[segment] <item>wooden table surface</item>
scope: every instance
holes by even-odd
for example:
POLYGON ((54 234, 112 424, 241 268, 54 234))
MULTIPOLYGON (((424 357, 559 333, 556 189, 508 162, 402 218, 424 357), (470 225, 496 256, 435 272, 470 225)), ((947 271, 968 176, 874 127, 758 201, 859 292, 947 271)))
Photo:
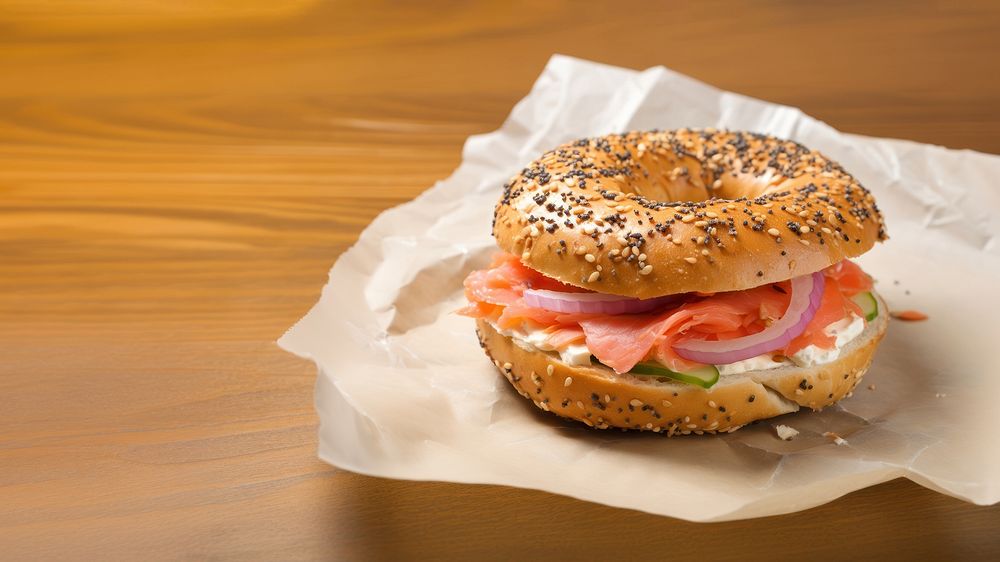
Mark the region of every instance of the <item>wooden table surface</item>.
POLYGON ((317 461, 312 365, 278 350, 273 341, 315 302, 330 266, 378 212, 410 199, 455 168, 466 136, 495 129, 556 51, 637 69, 662 64, 724 88, 797 107, 843 130, 1000 153, 1000 5, 994 2, 940 4, 851 2, 832 7, 785 1, 676 5, 626 1, 589 5, 577 2, 408 2, 225 0, 194 2, 40 2, 0 0, 0 559, 487 559, 550 558, 743 559, 749 557, 983 559, 1000 556, 1000 507, 976 507, 900 480, 857 492, 822 507, 791 515, 718 524, 694 524, 513 488, 380 480, 340 471, 317 461))

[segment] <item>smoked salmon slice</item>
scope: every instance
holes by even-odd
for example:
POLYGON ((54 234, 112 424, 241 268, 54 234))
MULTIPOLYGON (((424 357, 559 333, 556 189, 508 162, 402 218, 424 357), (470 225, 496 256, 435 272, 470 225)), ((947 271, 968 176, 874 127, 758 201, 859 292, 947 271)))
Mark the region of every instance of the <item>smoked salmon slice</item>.
MULTIPOLYGON (((468 316, 487 319, 503 329, 528 328, 544 330, 547 335, 546 343, 558 349, 583 341, 600 362, 620 373, 626 372, 645 359, 652 358, 674 371, 687 371, 700 365, 678 357, 672 346, 690 339, 726 340, 759 332, 784 314, 790 301, 788 282, 770 284, 746 290, 705 295, 692 294, 655 313, 613 315, 589 314, 565 314, 528 306, 522 296, 526 289, 584 292, 524 266, 517 257, 509 254, 498 254, 489 269, 472 272, 465 280, 465 291, 470 304, 458 312, 468 316)), ((790 355, 811 344, 829 350, 836 340, 825 333, 825 327, 861 310, 849 297, 871 289, 873 280, 852 262, 845 260, 824 270, 827 280, 819 309, 804 332, 783 349, 774 352, 790 355)))

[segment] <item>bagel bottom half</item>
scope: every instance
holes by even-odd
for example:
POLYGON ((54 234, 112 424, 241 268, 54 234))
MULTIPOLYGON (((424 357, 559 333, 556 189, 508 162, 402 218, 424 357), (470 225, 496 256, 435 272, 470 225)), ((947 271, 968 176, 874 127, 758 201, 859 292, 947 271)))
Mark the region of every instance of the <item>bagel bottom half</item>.
POLYGON ((601 365, 573 366, 563 362, 557 353, 525 350, 482 319, 477 320, 477 331, 481 344, 496 366, 519 393, 543 410, 602 429, 623 428, 677 434, 730 432, 754 421, 796 411, 803 407, 818 410, 837 402, 854 389, 867 371, 888 323, 886 309, 880 299, 880 313, 861 334, 845 346, 836 361, 809 367, 789 366, 724 376, 710 389, 661 378, 620 375, 601 365))

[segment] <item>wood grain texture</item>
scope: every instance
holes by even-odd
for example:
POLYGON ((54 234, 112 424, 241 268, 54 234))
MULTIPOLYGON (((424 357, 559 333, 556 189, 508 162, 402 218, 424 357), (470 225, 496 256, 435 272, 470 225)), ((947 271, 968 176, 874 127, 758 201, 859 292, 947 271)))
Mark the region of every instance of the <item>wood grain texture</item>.
POLYGON ((456 167, 465 137, 496 128, 555 51, 637 68, 663 64, 721 87, 795 106, 843 130, 1000 153, 1000 12, 995 2, 915 3, 908 2, 669 4, 623 1, 611 3, 316 2, 36 2, 0 0, 0 559, 457 559, 567 558, 742 559, 747 557, 995 559, 1000 552, 1000 507, 975 507, 899 480, 800 514, 722 524, 696 525, 525 490, 380 480, 339 471, 316 461, 311 366, 278 350, 272 342, 315 301, 330 265, 378 212, 411 198, 456 167))

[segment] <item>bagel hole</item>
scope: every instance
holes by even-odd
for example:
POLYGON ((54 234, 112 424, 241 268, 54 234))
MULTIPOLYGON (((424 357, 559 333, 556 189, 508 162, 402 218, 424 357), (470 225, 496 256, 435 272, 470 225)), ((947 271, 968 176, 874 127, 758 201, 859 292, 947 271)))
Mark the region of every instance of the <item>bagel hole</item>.
POLYGON ((712 188, 713 179, 709 178, 707 182, 698 175, 684 175, 672 180, 648 168, 649 175, 641 174, 634 176, 631 181, 618 185, 623 193, 639 195, 652 201, 665 202, 697 203, 714 199, 719 200, 754 199, 770 191, 775 191, 776 187, 751 175, 739 173, 734 176, 727 171, 718 176, 722 183, 719 188, 712 188))

